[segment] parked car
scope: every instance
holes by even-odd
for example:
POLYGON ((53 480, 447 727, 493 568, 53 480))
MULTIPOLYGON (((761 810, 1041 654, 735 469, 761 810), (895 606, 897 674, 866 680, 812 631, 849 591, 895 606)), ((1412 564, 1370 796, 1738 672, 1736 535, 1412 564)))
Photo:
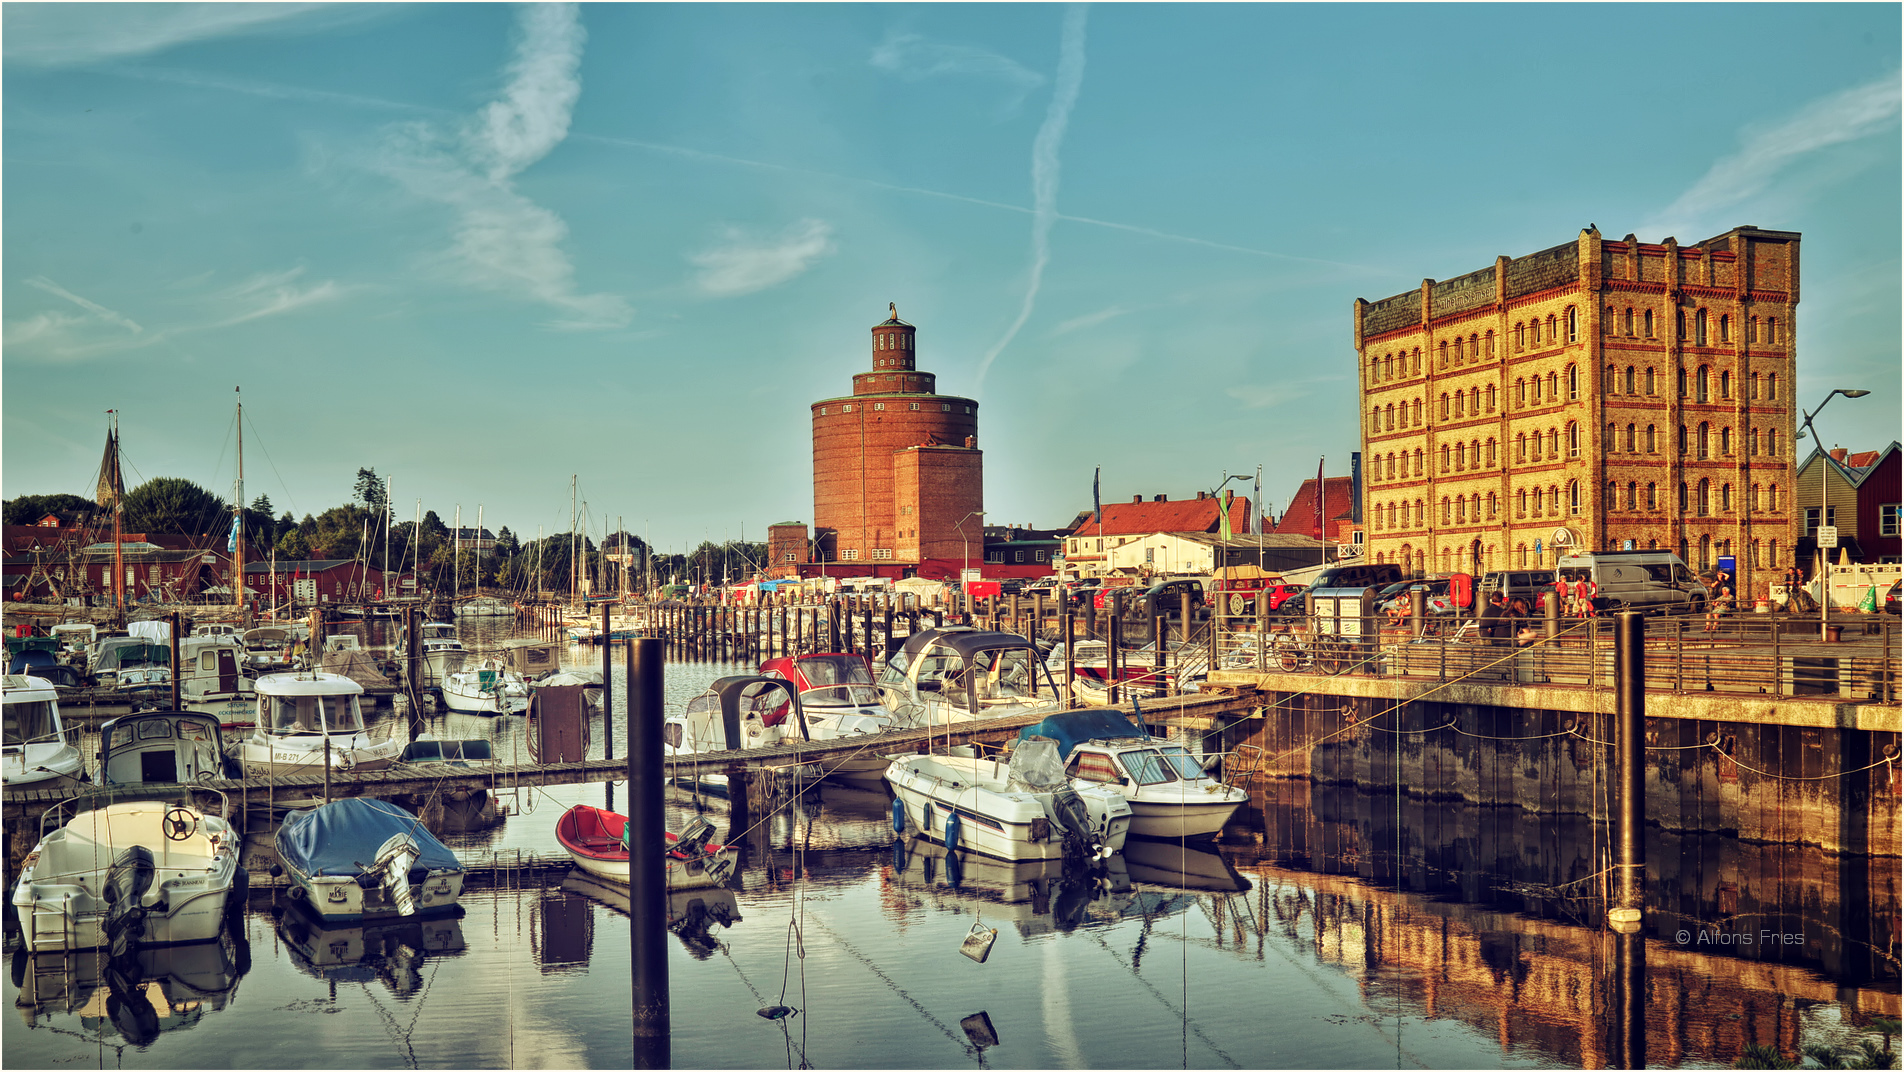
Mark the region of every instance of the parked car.
POLYGON ((1308 586, 1312 589, 1329 588, 1360 588, 1384 586, 1403 580, 1402 571, 1400 564, 1388 563, 1383 564, 1360 562, 1330 566, 1312 579, 1308 586))
MULTIPOLYGON (((1595 607, 1602 610, 1637 609, 1670 613, 1675 611, 1700 612, 1710 597, 1708 589, 1675 553, 1661 551, 1599 551, 1571 554, 1559 560, 1558 575, 1570 581, 1589 579, 1595 587, 1595 607)), ((1545 571, 1551 585, 1554 571, 1545 571)))
POLYGON ((1307 588, 1286 596, 1271 612, 1273 616, 1301 618, 1307 614, 1307 588))
POLYGON ((1271 612, 1276 612, 1285 601, 1306 591, 1307 586, 1299 584, 1285 584, 1271 585, 1266 589, 1269 593, 1268 607, 1271 612))
POLYGON ((1075 606, 1091 605, 1092 598, 1102 583, 1100 578, 1081 578, 1065 584, 1066 604, 1075 606))
POLYGON ((1144 590, 1134 585, 1121 584, 1117 585, 1101 585, 1092 591, 1092 605, 1100 609, 1111 606, 1111 600, 1116 599, 1123 601, 1118 609, 1123 613, 1129 613, 1136 599, 1142 596, 1144 590), (1120 596, 1115 593, 1125 593, 1120 596))
POLYGON ((1881 610, 1885 613, 1893 615, 1900 615, 1900 588, 1904 586, 1904 580, 1894 581, 1883 598, 1881 610))
POLYGON ((1410 589, 1414 582, 1410 581, 1398 581, 1386 586, 1379 591, 1375 600, 1375 609, 1379 612, 1386 612, 1392 603, 1397 600, 1405 598, 1405 593, 1410 589))
POLYGON ((1176 578, 1155 583, 1143 594, 1153 613, 1168 617, 1180 614, 1183 596, 1189 595, 1192 615, 1202 608, 1205 599, 1202 581, 1196 578, 1176 578))
POLYGON ((1478 596, 1484 603, 1499 591, 1510 601, 1517 597, 1526 599, 1530 609, 1538 609, 1541 593, 1552 590, 1556 573, 1550 569, 1517 569, 1513 570, 1491 571, 1483 575, 1478 596))

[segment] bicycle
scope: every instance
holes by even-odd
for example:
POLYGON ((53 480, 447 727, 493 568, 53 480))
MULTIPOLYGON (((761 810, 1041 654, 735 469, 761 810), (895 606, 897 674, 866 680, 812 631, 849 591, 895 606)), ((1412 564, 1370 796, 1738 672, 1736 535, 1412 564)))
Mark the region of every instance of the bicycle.
POLYGON ((1306 672, 1312 669, 1331 675, 1342 674, 1355 664, 1354 652, 1346 641, 1335 637, 1310 637, 1294 634, 1285 634, 1276 638, 1274 651, 1278 667, 1288 673, 1306 672))

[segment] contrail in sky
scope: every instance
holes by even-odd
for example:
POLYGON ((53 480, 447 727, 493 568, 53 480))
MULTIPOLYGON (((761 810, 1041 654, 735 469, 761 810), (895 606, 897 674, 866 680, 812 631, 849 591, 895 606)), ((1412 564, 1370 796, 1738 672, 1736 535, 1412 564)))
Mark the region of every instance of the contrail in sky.
POLYGON ((1035 137, 1032 158, 1033 212, 1031 272, 1020 313, 1003 337, 986 353, 977 370, 977 385, 981 389, 990 366, 1030 317, 1049 257, 1049 234, 1057 218, 1056 203, 1060 170, 1058 150, 1081 86, 1085 63, 1084 42, 1086 8, 1081 3, 1067 8, 1064 19, 1059 63, 1053 95, 1043 124, 1035 137))

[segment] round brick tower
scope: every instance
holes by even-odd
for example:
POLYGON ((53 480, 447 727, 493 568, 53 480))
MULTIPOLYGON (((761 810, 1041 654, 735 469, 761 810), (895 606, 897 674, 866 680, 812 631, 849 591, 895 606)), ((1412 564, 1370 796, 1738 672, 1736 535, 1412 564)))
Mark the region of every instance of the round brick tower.
POLYGON ((936 376, 916 370, 915 326, 898 319, 895 307, 891 318, 872 327, 872 369, 853 376, 853 394, 812 403, 815 536, 827 561, 915 564, 926 558, 959 558, 961 530, 976 561, 981 519, 965 516, 982 508, 982 465, 976 441, 978 403, 970 398, 935 394, 936 376))

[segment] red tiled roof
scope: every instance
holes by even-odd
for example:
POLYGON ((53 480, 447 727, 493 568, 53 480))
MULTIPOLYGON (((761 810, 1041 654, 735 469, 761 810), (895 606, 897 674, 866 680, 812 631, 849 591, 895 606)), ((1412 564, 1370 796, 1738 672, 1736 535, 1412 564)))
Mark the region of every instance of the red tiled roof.
MULTIPOLYGON (((1161 532, 1218 532, 1221 518, 1217 498, 1197 498, 1179 500, 1105 503, 1103 507, 1102 532, 1106 535, 1140 535, 1161 532)), ((1233 535, 1247 535, 1250 531, 1251 505, 1247 497, 1239 495, 1233 499, 1230 514, 1233 535)), ((1087 511, 1070 531, 1074 534, 1098 533, 1099 527, 1087 511)))
POLYGON ((1882 452, 1873 450, 1849 455, 1844 464, 1849 468, 1857 469, 1864 468, 1876 463, 1882 452))
MULTIPOLYGON (((1295 534, 1319 536, 1316 526, 1316 479, 1305 479, 1273 532, 1281 534, 1295 534)), ((1353 506, 1353 490, 1351 477, 1326 477, 1324 482, 1323 519, 1325 525, 1352 512, 1353 506)))

